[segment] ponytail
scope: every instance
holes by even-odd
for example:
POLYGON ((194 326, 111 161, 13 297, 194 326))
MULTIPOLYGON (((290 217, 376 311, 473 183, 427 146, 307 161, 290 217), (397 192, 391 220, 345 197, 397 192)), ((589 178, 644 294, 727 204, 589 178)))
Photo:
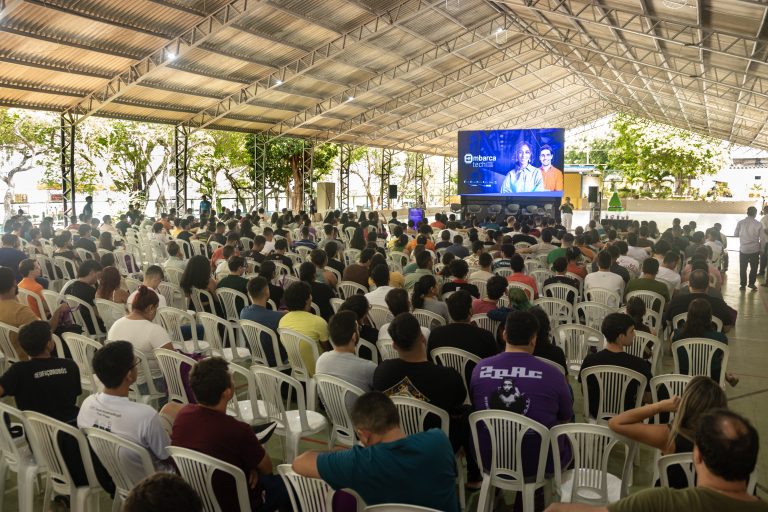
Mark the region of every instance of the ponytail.
POLYGON ((159 298, 156 292, 144 285, 140 285, 134 298, 131 305, 133 310, 144 312, 151 306, 159 306, 159 298))
POLYGON ((436 285, 436 281, 434 277, 430 275, 424 275, 414 285, 412 297, 411 301, 414 308, 423 308, 425 300, 424 299, 429 289, 436 285))

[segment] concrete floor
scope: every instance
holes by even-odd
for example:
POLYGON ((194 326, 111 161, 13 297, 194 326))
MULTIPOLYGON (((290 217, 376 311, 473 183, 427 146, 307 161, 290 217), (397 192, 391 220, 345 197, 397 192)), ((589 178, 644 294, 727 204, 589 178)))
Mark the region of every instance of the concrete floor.
MULTIPOLYGON (((737 239, 730 239, 729 246, 731 263, 723 289, 723 294, 726 301, 739 312, 736 326, 729 334, 730 358, 728 369, 740 378, 739 386, 726 389, 730 407, 748 418, 758 430, 765 446, 768 441, 768 416, 758 411, 768 403, 768 346, 768 337, 763 337, 762 333, 768 332, 768 288, 761 288, 756 292, 738 290, 738 266, 737 239)), ((708 228, 715 222, 723 223, 725 233, 732 233, 736 223, 743 216, 735 215, 703 215, 636 213, 630 217, 640 219, 656 219, 662 229, 670 225, 673 217, 678 216, 685 221, 696 220, 700 228, 708 228)), ((652 452, 644 448, 640 455, 640 465, 635 468, 635 477, 631 492, 650 486, 652 474, 652 452)), ((768 487, 768 457, 764 447, 758 461, 759 478, 758 492, 765 500, 768 496, 762 489, 768 487)), ((18 510, 15 474, 9 474, 4 501, 4 510, 14 511, 18 510)), ((302 441, 299 452, 310 449, 326 449, 326 437, 321 435, 302 441)), ((275 466, 281 462, 281 443, 275 435, 268 444, 267 448, 275 466)), ((577 421, 581 420, 581 393, 577 390, 574 408, 577 413, 577 421)), ((666 372, 672 372, 672 357, 668 352, 664 355, 663 366, 666 372)), ((576 212, 574 225, 584 224, 588 218, 586 212, 576 212)), ((101 510, 111 510, 112 502, 104 493, 101 500, 101 510)), ((473 495, 469 500, 468 510, 473 511, 476 505, 476 499, 473 495)), ((35 510, 42 510, 42 495, 36 498, 35 510)), ((514 500, 511 495, 505 495, 507 505, 514 500)), ((497 510, 512 509, 509 506, 498 506, 497 510)))

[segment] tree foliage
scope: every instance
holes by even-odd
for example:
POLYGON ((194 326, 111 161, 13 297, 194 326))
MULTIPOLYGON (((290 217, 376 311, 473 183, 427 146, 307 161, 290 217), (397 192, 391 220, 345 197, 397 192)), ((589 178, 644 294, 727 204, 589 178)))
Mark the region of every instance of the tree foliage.
POLYGON ((202 130, 194 133, 190 138, 189 145, 188 178, 199 186, 197 192, 211 197, 213 203, 220 207, 220 192, 225 184, 230 186, 239 199, 241 190, 245 190, 253 187, 253 178, 252 171, 253 155, 248 146, 248 135, 243 133, 213 130, 202 130))

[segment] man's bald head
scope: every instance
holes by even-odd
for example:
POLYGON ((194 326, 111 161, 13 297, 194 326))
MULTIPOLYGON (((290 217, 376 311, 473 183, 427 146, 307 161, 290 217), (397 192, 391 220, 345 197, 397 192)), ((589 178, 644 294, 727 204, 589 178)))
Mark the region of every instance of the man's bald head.
POLYGON ((704 465, 714 475, 730 482, 746 482, 755 468, 759 449, 759 438, 756 430, 746 419, 734 412, 726 409, 719 409, 708 412, 701 417, 695 436, 695 447, 700 455, 704 465))

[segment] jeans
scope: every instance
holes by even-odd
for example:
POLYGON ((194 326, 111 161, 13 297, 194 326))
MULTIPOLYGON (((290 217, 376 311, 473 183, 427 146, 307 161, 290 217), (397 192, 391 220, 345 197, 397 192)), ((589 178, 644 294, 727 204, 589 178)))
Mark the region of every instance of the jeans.
POLYGON ((760 252, 750 253, 739 252, 740 268, 740 286, 744 287, 745 285, 754 286, 757 274, 760 256, 760 252), (747 282, 747 265, 749 265, 749 279, 747 282))

